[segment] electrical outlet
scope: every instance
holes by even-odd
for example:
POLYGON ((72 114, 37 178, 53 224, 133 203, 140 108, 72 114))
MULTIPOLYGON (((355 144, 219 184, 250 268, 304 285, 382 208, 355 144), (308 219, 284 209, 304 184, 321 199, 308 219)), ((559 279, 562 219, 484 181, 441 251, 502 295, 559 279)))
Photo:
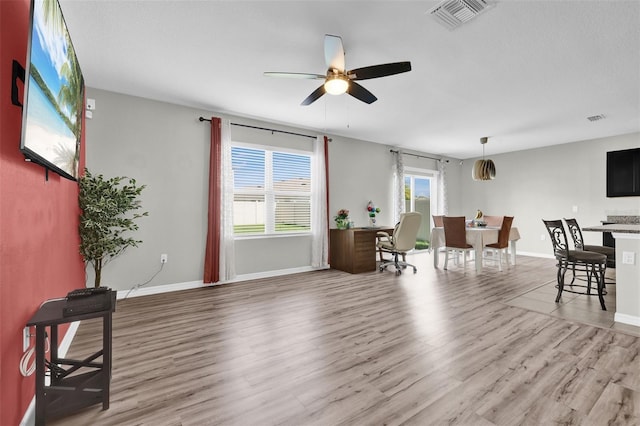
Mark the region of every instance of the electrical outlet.
POLYGON ((573 213, 577 213, 578 211, 578 207, 577 205, 573 205, 572 207, 572 211, 573 213))
POLYGON ((161 264, 163 264, 167 263, 168 259, 168 254, 161 254, 161 256, 160 260, 161 264))
POLYGON ((540 240, 543 241, 544 241, 546 237, 545 238, 545 234, 540 234, 540 240))
POLYGON ((625 264, 634 265, 635 263, 635 254, 636 253, 632 252, 623 251, 622 256, 622 263, 625 264))
POLYGON ((29 327, 24 327, 23 332, 23 352, 29 349, 30 345, 30 331, 29 327))

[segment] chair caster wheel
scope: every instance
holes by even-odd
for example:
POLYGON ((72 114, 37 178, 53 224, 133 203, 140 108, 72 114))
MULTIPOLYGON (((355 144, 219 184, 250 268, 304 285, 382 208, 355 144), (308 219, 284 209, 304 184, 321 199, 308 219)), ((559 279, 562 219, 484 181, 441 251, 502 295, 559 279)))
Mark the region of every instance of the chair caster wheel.
POLYGON ((414 275, 416 272, 417 274, 417 268, 413 268, 414 275))
POLYGON ((384 268, 382 267, 380 267, 379 270, 379 272, 383 272, 384 268))
POLYGON ((396 270, 396 275, 401 275, 402 271, 401 273, 401 270, 396 270))

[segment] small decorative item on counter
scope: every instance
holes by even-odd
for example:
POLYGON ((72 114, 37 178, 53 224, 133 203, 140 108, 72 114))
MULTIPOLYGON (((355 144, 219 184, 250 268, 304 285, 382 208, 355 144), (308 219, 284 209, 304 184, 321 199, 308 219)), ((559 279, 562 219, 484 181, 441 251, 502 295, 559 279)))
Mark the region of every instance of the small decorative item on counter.
POLYGON ((478 209, 474 220, 472 222, 472 226, 482 227, 486 226, 486 222, 483 219, 483 212, 479 209, 478 209))
POLYGON ((334 217, 334 220, 338 229, 348 229, 350 222, 348 215, 349 215, 349 210, 345 209, 340 209, 334 217))
POLYGON ((376 226, 376 214, 380 213, 380 208, 375 207, 375 206, 371 200, 370 200, 367 205, 367 209, 369 218, 369 224, 372 228, 376 226))

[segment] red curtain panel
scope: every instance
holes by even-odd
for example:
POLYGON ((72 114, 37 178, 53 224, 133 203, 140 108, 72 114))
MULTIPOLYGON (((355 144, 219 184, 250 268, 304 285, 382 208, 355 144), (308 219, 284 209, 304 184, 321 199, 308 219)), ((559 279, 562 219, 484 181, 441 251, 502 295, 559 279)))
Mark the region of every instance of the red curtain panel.
POLYGON ((219 281, 220 260, 220 229, 221 203, 221 172, 222 168, 221 159, 221 119, 217 117, 211 117, 211 137, 209 179, 208 216, 208 226, 206 242, 203 283, 214 283, 219 281))

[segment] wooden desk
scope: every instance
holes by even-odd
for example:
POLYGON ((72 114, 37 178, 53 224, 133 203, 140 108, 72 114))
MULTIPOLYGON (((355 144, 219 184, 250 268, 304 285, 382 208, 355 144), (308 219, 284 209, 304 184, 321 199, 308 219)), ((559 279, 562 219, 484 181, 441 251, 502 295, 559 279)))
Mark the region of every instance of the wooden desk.
POLYGON ((378 231, 393 232, 393 228, 385 227, 378 228, 354 228, 345 230, 333 229, 330 230, 330 264, 331 268, 336 269, 354 274, 358 273, 376 271, 376 235, 378 231))

